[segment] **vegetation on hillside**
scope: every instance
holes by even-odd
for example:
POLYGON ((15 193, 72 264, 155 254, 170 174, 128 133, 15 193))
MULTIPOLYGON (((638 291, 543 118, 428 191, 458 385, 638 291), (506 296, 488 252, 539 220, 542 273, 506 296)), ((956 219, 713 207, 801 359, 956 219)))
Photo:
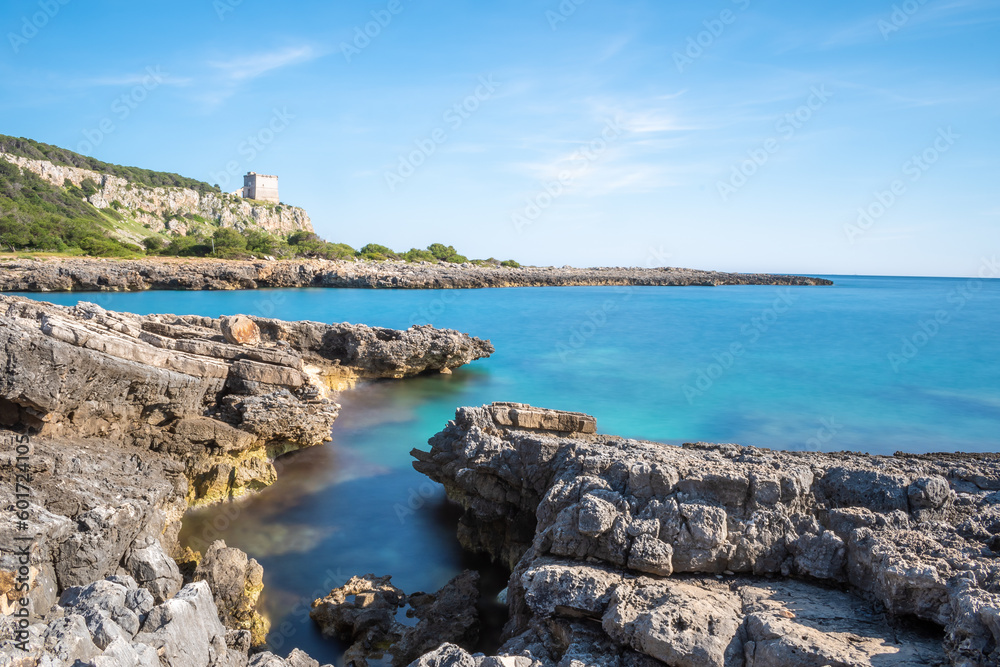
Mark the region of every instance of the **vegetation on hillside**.
POLYGON ((58 165, 81 168, 117 176, 137 184, 156 187, 180 187, 194 190, 200 193, 219 192, 217 187, 204 182, 171 173, 111 164, 68 150, 29 139, 0 135, 0 152, 36 160, 46 160, 58 165))
MULTIPOLYGON (((61 188, 53 185, 31 172, 0 158, 0 252, 48 252, 105 257, 173 256, 226 258, 230 259, 279 258, 361 259, 375 261, 439 262, 514 267, 521 266, 513 260, 470 260, 451 246, 435 243, 424 249, 413 248, 401 253, 381 244, 369 244, 357 250, 346 244, 327 242, 313 232, 299 231, 281 237, 260 229, 236 230, 222 227, 193 213, 167 215, 164 222, 182 218, 190 231, 184 236, 148 232, 140 247, 117 238, 125 229, 132 238, 141 238, 145 230, 118 201, 112 202, 110 207, 99 210, 86 200, 99 191, 99 184, 87 178, 78 186, 66 180, 61 188)), ((175 175, 111 165, 55 147, 24 139, 16 139, 0 135, 0 151, 118 175, 145 185, 161 186, 165 185, 214 190, 211 186, 175 175)))
POLYGON ((0 159, 0 247, 12 251, 33 249, 60 252, 76 251, 95 256, 131 256, 143 253, 142 249, 114 238, 111 234, 111 221, 83 199, 66 189, 54 187, 31 172, 19 168, 0 159))
POLYGON ((374 261, 400 260, 410 262, 436 262, 440 261, 459 264, 469 262, 473 264, 519 268, 520 264, 513 260, 500 261, 492 258, 485 260, 470 260, 455 251, 454 247, 436 243, 423 250, 414 248, 404 253, 397 253, 385 246, 377 244, 369 244, 357 250, 346 244, 327 242, 312 232, 301 231, 295 232, 284 238, 261 230, 253 230, 243 233, 227 228, 218 228, 210 235, 198 233, 175 237, 167 243, 160 237, 156 236, 145 239, 143 243, 149 255, 239 259, 272 257, 278 259, 304 258, 321 259, 349 259, 356 258, 374 261))

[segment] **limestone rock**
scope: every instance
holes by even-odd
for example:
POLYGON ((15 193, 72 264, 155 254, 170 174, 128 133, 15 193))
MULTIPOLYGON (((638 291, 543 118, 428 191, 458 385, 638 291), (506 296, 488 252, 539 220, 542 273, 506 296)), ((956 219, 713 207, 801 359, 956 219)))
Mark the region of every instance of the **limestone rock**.
MULTIPOLYGON (((996 664, 1000 637, 1000 500, 1000 454, 959 454, 888 457, 772 451, 734 445, 692 444, 676 447, 539 425, 538 420, 514 421, 509 403, 457 410, 455 420, 430 440, 430 451, 414 451, 414 467, 444 485, 450 499, 465 508, 457 535, 464 546, 507 562, 513 570, 507 596, 511 617, 498 659, 520 656, 554 665, 635 665, 646 664, 742 666, 759 665, 956 665, 981 667, 996 664), (907 623, 906 617, 937 625, 945 637, 907 623)), ((518 413, 548 415, 550 411, 518 405, 518 413)), ((546 423, 560 425, 558 413, 546 423)))
POLYGON ((133 547, 124 560, 124 568, 135 580, 138 584, 152 593, 156 602, 162 602, 170 598, 180 590, 183 584, 183 580, 178 567, 174 560, 167 555, 159 541, 154 538, 148 538, 141 547, 133 547))
POLYGON ((149 614, 141 632, 135 637, 135 641, 153 647, 160 656, 161 664, 173 667, 200 667, 212 664, 228 664, 231 659, 225 641, 225 629, 220 622, 210 589, 205 582, 197 582, 186 586, 173 598, 154 608, 149 614))
MULTIPOLYGON (((308 287, 391 289, 440 289, 548 286, 618 286, 811 285, 832 285, 831 281, 822 278, 759 274, 738 274, 679 268, 576 268, 532 267, 514 268, 487 266, 344 260, 300 260, 266 261, 202 260, 194 262, 187 258, 151 258, 139 260, 72 259, 22 260, 6 263, 0 277, 0 291, 84 291, 246 289, 308 287)), ((158 218, 150 218, 156 224, 163 224, 158 218)))
POLYGON ((335 636, 351 643, 345 654, 345 663, 365 667, 369 660, 381 659, 388 652, 395 667, 403 667, 444 642, 461 642, 471 646, 478 639, 479 623, 477 606, 479 574, 472 571, 467 571, 453 579, 435 594, 417 593, 408 596, 390 583, 392 577, 356 576, 324 598, 315 601, 310 615, 318 624, 326 636, 335 636), (395 620, 398 610, 408 605, 407 616, 419 619, 415 626, 406 627, 395 620))
POLYGON ((246 553, 238 549, 227 547, 224 541, 219 540, 211 544, 198 564, 194 574, 194 581, 206 581, 210 588, 223 625, 234 630, 249 630, 253 646, 263 644, 267 630, 267 622, 256 610, 257 602, 263 589, 263 569, 256 560, 249 558, 246 553))
MULTIPOLYGON (((5 351, 7 371, 0 375, 0 427, 31 430, 43 437, 94 438, 160 452, 183 464, 191 486, 188 500, 195 504, 216 502, 267 486, 276 479, 270 460, 285 452, 326 442, 339 410, 330 393, 359 378, 399 378, 424 372, 455 368, 493 353, 492 344, 457 332, 421 327, 400 331, 345 324, 326 325, 313 322, 291 322, 242 316, 219 319, 190 316, 159 315, 141 316, 111 312, 89 302, 66 307, 0 295, 0 345, 5 351)), ((69 585, 89 582, 104 575, 82 571, 69 585)))
POLYGON ((239 315, 228 317, 221 317, 220 324, 221 331, 227 342, 236 345, 257 346, 261 343, 260 329, 253 321, 245 316, 239 315))

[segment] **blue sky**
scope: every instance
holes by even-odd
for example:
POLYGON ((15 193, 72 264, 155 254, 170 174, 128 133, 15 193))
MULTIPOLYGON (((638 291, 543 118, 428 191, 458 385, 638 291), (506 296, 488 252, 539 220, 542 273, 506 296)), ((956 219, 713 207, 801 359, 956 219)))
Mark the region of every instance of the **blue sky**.
POLYGON ((667 265, 742 271, 972 276, 1000 250, 1000 0, 939 0, 810 2, 729 0, 701 3, 587 0, 498 2, 264 2, 260 0, 182 0, 138 3, 95 0, 6 0, 0 12, 0 132, 64 146, 110 162, 176 172, 237 189, 246 170, 280 175, 283 201, 307 208, 322 236, 356 246, 375 241, 402 250, 441 241, 471 256, 508 258, 539 265, 667 265))

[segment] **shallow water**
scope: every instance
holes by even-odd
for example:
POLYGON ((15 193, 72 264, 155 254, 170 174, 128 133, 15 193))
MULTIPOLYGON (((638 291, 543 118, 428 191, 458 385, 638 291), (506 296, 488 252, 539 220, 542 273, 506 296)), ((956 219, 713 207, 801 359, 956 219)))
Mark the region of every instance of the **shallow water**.
MULTIPOLYGON (((297 645, 324 662, 337 659, 342 648, 321 638, 307 618, 309 602, 356 573, 394 574, 393 582, 408 592, 435 590, 470 563, 454 539, 455 515, 440 490, 410 468, 409 449, 420 447, 453 416, 455 407, 504 400, 595 414, 599 431, 674 443, 702 440, 787 449, 856 450, 889 455, 896 451, 997 451, 1000 439, 1000 280, 832 277, 838 285, 827 288, 747 287, 683 288, 542 288, 450 291, 282 290, 247 292, 151 292, 128 294, 43 295, 44 299, 71 305, 82 298, 116 310, 211 315, 242 313, 295 320, 346 321, 401 328, 420 322, 456 329, 493 340, 497 354, 453 373, 365 385, 342 396, 343 413, 333 429, 334 442, 282 458, 278 484, 247 501, 191 514, 183 535, 197 549, 218 535, 258 559, 266 568, 266 607, 274 622, 271 640, 283 654, 297 645)), ((501 573, 494 572, 489 591, 502 589, 501 573)))

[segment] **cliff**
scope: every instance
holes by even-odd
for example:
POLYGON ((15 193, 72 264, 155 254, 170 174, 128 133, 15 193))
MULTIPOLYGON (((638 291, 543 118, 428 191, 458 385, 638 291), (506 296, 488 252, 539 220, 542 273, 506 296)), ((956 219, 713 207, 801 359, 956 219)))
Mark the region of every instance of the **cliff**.
POLYGON ((331 393, 361 378, 399 378, 431 370, 445 372, 493 352, 491 344, 456 332, 423 327, 400 331, 345 324, 330 325, 243 317, 218 319, 165 315, 141 316, 111 312, 86 302, 70 308, 0 296, 0 341, 8 363, 0 381, 0 425, 16 429, 27 428, 42 436, 100 438, 166 453, 184 464, 190 484, 189 502, 200 503, 238 495, 273 482, 275 472, 269 460, 288 450, 328 441, 330 428, 339 411, 331 393))
MULTIPOLYGON (((676 447, 597 434, 594 418, 510 404, 458 409, 455 420, 430 440, 430 452, 414 450, 415 468, 444 485, 450 498, 465 509, 457 534, 465 548, 487 553, 513 567, 508 593, 511 616, 505 632, 504 664, 551 667, 555 665, 768 667, 800 665, 903 666, 953 664, 965 667, 997 665, 1000 656, 1000 458, 995 454, 876 457, 867 455, 782 452, 731 445, 694 444, 676 447)), ((445 646, 414 665, 497 665, 496 658, 473 657, 456 646, 445 646)))
POLYGON ((678 268, 574 268, 528 267, 514 268, 442 263, 377 262, 344 260, 228 261, 193 259, 117 260, 53 259, 48 261, 23 260, 0 263, 0 291, 131 291, 154 290, 212 290, 309 287, 425 289, 515 287, 530 286, 611 286, 832 285, 831 281, 820 278, 778 275, 726 273, 678 268))
POLYGON ((108 173, 0 152, 0 159, 35 174, 53 187, 64 188, 68 185, 83 189, 87 181, 96 185, 96 192, 86 194, 86 201, 100 211, 114 211, 114 233, 121 239, 135 244, 152 235, 162 233, 183 235, 193 230, 204 230, 214 227, 232 228, 241 231, 259 229, 282 235, 301 230, 314 231, 308 214, 301 208, 247 200, 231 195, 205 189, 197 190, 190 187, 154 187, 108 173))
POLYGON ((250 657, 248 650, 262 641, 268 625, 255 609, 263 587, 260 564, 221 542, 213 543, 192 570, 183 574, 171 555, 178 556, 177 539, 183 513, 190 505, 231 498, 274 482, 274 456, 329 440, 330 427, 339 412, 335 392, 361 378, 399 378, 426 372, 446 372, 494 352, 490 343, 453 331, 416 327, 400 331, 358 325, 284 321, 238 316, 219 318, 115 313, 85 302, 71 308, 0 295, 0 348, 4 353, 0 385, 0 506, 0 521, 0 664, 106 667, 112 665, 307 667, 319 664, 297 651, 286 660, 264 653, 250 657))

